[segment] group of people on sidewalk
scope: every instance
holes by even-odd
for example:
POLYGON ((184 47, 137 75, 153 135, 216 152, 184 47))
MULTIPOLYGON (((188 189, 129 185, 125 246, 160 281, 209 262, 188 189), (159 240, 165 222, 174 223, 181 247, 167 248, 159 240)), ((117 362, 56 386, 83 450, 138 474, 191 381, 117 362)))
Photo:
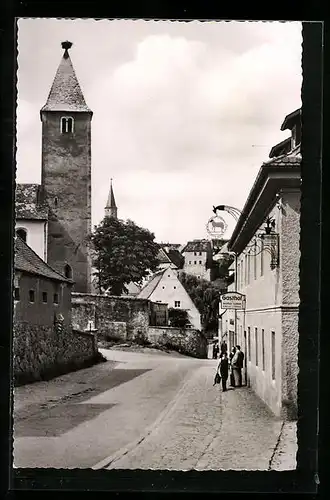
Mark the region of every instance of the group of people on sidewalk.
POLYGON ((227 380, 230 373, 230 385, 233 387, 242 387, 242 373, 244 358, 244 354, 241 350, 240 345, 236 345, 234 348, 233 346, 228 359, 227 350, 223 350, 220 354, 220 361, 218 365, 216 374, 220 377, 223 391, 227 391, 227 380))

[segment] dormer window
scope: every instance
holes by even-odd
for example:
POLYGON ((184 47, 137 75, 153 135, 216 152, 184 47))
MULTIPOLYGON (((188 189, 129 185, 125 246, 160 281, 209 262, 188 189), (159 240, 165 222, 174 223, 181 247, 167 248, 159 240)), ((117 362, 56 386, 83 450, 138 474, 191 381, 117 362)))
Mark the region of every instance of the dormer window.
POLYGON ((73 133, 74 127, 74 119, 71 117, 62 117, 61 120, 61 132, 62 134, 69 133, 73 133))

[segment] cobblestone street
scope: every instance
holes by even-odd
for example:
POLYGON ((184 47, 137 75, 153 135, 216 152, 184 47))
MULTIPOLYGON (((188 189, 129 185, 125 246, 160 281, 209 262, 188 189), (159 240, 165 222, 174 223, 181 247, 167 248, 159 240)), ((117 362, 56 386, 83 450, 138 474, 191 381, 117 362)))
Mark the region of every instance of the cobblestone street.
POLYGON ((103 352, 111 361, 52 380, 18 388, 15 392, 15 449, 14 458, 16 467, 40 467, 150 469, 202 470, 213 469, 245 469, 250 470, 295 469, 295 433, 294 424, 283 426, 282 421, 275 418, 254 393, 246 387, 221 393, 219 386, 213 386, 213 378, 217 362, 213 360, 200 360, 174 354, 150 353, 146 350, 142 353, 108 350, 103 352))

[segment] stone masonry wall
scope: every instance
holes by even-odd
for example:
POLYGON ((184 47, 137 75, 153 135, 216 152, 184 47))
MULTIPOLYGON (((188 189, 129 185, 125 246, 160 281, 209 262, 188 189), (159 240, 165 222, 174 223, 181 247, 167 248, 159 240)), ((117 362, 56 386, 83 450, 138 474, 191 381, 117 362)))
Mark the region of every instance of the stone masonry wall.
POLYGON ((103 339, 108 337, 124 340, 132 340, 139 336, 147 339, 151 308, 150 301, 131 297, 104 296, 93 294, 72 293, 72 322, 74 327, 82 331, 88 328, 88 321, 93 321, 98 333, 98 338, 103 339))
POLYGON ((52 326, 37 325, 26 322, 15 322, 13 330, 13 350, 14 354, 13 361, 13 370, 15 382, 19 384, 56 376, 93 363, 96 359, 98 354, 95 335, 89 333, 73 331, 71 328, 65 327, 62 332, 57 330, 52 326))
POLYGON ((157 346, 167 347, 187 355, 198 358, 207 358, 208 343, 206 338, 200 331, 192 329, 184 329, 169 327, 149 327, 148 332, 148 340, 153 344, 157 346))
POLYGON ((48 204, 50 210, 48 222, 48 263, 57 270, 63 273, 65 262, 72 267, 74 283, 73 290, 81 292, 90 292, 91 282, 90 283, 91 269, 90 254, 88 246, 88 238, 91 233, 91 129, 92 112, 70 112, 70 116, 74 119, 74 133, 62 134, 60 125, 63 112, 55 111, 42 111, 42 180, 44 201, 48 204))

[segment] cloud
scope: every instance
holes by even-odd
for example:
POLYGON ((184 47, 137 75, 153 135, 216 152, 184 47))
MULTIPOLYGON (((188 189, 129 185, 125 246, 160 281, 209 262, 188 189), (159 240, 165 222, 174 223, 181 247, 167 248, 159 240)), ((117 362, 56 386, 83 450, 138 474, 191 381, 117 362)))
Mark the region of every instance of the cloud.
MULTIPOLYGON (((113 21, 73 23, 75 47, 72 58, 88 104, 94 111, 92 126, 92 166, 93 220, 95 224, 103 217, 110 176, 114 178, 115 196, 121 216, 133 218, 138 223, 155 231, 159 239, 184 241, 188 238, 205 236, 205 228, 213 203, 224 203, 242 207, 261 164, 265 160, 272 146, 288 135, 279 129, 285 115, 300 105, 301 67, 301 23, 234 23, 174 23, 173 22, 113 21)), ((33 67, 46 70, 48 76, 43 75, 43 95, 50 91, 45 82, 53 78, 58 62, 58 38, 70 31, 71 21, 47 24, 50 43, 47 64, 40 61, 46 55, 37 52, 35 66, 28 67, 29 55, 25 55, 22 78, 20 138, 21 164, 35 165, 40 156, 39 135, 39 109, 45 102, 32 102, 33 67)))

